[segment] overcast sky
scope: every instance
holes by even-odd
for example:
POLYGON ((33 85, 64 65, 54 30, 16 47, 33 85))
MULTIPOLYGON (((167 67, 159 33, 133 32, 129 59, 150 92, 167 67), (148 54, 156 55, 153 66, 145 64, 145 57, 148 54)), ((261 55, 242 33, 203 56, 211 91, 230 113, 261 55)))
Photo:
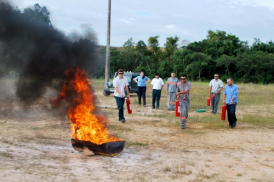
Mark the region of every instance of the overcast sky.
MULTIPOLYGON (((274 40, 274 0, 112 0, 112 10, 111 43, 112 46, 121 46, 128 38, 132 37, 135 43, 142 39, 147 43, 148 37, 159 35, 161 46, 165 43, 166 37, 177 36, 182 40, 187 40, 191 42, 199 41, 205 38, 208 30, 222 30, 237 36, 242 40, 247 41, 251 44, 255 38, 259 38, 264 42, 274 40)), ((21 9, 38 3, 42 6, 46 6, 51 13, 51 21, 54 26, 67 34, 73 31, 80 31, 82 25, 90 25, 97 35, 98 44, 102 45, 106 45, 107 23, 107 16, 108 0, 13 0, 13 5, 17 5, 21 9)))

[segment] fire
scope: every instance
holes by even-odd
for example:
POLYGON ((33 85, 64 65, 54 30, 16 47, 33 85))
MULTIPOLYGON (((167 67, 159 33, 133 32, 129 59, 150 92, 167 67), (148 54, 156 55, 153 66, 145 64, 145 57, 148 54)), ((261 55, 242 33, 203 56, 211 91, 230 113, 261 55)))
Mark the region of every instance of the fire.
POLYGON ((56 106, 60 104, 60 102, 65 100, 72 96, 72 100, 67 113, 71 122, 71 135, 73 139, 84 141, 89 141, 98 145, 109 142, 121 141, 113 136, 109 136, 108 130, 104 127, 108 125, 109 121, 105 116, 101 115, 95 115, 96 108, 95 103, 95 97, 93 91, 91 87, 91 83, 86 72, 82 69, 78 68, 74 68, 65 71, 64 75, 70 77, 74 78, 68 82, 64 82, 61 93, 59 93, 57 100, 52 100, 52 104, 56 106))

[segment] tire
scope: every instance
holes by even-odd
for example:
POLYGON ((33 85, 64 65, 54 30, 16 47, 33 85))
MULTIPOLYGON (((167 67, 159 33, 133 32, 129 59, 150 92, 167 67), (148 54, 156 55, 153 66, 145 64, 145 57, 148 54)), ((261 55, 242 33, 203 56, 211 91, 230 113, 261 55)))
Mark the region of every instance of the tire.
POLYGON ((110 92, 106 92, 104 89, 103 94, 105 96, 110 96, 110 92))

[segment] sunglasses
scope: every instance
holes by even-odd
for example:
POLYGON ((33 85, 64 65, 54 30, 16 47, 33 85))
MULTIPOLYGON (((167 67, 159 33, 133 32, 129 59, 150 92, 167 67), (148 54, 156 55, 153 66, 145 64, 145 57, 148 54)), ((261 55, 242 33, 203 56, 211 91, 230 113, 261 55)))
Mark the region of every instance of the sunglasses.
POLYGON ((186 78, 181 78, 181 80, 186 80, 186 78))
POLYGON ((121 74, 125 74, 123 73, 118 73, 121 74))

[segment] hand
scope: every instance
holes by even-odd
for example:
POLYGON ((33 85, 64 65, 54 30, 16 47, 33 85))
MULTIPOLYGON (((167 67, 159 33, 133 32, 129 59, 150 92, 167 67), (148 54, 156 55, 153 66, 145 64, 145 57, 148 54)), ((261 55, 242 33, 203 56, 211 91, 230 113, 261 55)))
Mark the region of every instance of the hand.
POLYGON ((166 91, 166 94, 168 94, 168 91, 166 91))
POLYGON ((151 91, 153 94, 153 89, 151 91))
POLYGON ((130 97, 129 93, 127 96, 127 99, 131 98, 130 97))
POLYGON ((236 104, 232 101, 230 101, 231 104, 236 104))
POLYGON ((212 96, 210 95, 212 94, 208 94, 208 97, 212 96))
POLYGON ((178 92, 175 94, 178 96, 181 94, 178 92))
POLYGON ((124 95, 122 94, 120 94, 123 99, 124 95))
POLYGON ((226 103, 223 99, 223 105, 226 105, 226 103))

